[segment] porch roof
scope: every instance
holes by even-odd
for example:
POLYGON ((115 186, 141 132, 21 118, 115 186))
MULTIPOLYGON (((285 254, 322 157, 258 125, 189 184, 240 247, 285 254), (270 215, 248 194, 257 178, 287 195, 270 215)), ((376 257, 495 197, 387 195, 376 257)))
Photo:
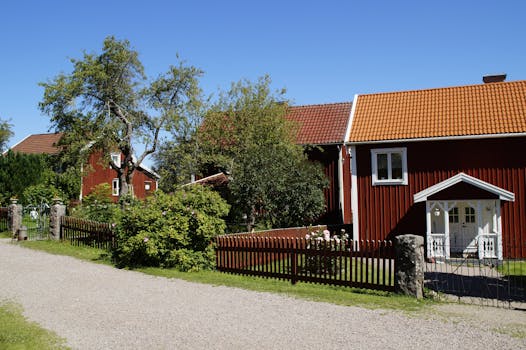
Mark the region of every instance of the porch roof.
POLYGON ((461 182, 466 183, 484 190, 497 196, 499 199, 509 201, 515 201, 515 194, 499 187, 464 173, 460 173, 417 193, 413 195, 415 203, 426 201, 431 196, 455 185, 461 182))

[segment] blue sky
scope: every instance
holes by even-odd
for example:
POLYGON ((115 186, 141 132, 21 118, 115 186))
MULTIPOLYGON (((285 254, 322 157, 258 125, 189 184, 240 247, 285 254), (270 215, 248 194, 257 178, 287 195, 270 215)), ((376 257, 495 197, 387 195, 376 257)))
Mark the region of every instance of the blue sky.
POLYGON ((11 146, 29 134, 47 132, 50 126, 48 117, 40 113, 38 105, 44 90, 37 84, 64 72, 71 72, 70 58, 80 58, 83 51, 99 53, 104 38, 109 35, 128 40, 139 53, 148 75, 154 77, 176 62, 176 54, 206 72, 200 83, 207 95, 229 87, 231 82, 244 78, 253 80, 265 74, 271 75, 275 89, 286 87, 288 97, 296 104, 311 104, 352 101, 354 94, 477 84, 485 74, 508 73, 508 81, 526 79, 526 1, 447 0, 437 1, 227 1, 111 1, 28 1, 1 1, 0 10, 0 118, 11 120, 15 134, 10 141, 11 146))

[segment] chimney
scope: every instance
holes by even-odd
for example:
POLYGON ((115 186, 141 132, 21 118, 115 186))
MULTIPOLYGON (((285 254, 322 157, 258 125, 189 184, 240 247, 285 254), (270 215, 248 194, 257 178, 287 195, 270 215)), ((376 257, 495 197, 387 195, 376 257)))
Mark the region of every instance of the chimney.
POLYGON ((504 82, 506 78, 507 75, 505 74, 500 74, 496 75, 489 75, 483 76, 483 82, 485 83, 489 83, 504 82))

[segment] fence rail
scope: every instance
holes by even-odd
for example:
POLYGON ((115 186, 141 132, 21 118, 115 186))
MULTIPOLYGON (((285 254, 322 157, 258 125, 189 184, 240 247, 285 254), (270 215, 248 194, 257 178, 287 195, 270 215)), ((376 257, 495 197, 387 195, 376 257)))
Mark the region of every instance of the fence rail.
POLYGON ((323 241, 301 238, 269 237, 239 236, 221 236, 216 238, 216 264, 219 271, 231 273, 289 280, 294 284, 298 281, 390 291, 394 291, 394 248, 391 241, 323 241))
POLYGON ((72 244, 79 245, 85 245, 105 249, 110 249, 115 247, 115 236, 111 224, 87 220, 73 217, 63 216, 61 218, 60 235, 61 240, 69 240, 72 244))

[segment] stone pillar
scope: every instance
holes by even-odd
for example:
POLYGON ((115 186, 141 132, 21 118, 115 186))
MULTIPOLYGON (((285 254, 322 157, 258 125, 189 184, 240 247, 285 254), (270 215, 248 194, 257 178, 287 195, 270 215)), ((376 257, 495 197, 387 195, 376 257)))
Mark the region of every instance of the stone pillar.
POLYGON ((423 298, 424 276, 424 239, 422 236, 412 235, 403 235, 395 237, 395 250, 396 254, 395 269, 395 288, 396 292, 413 296, 417 298, 423 298))
POLYGON ((13 198, 12 197, 11 202, 11 203, 8 207, 8 229, 12 234, 13 239, 22 225, 22 205, 18 204, 17 203, 17 199, 13 198))
POLYGON ((62 216, 65 216, 66 210, 66 206, 62 202, 60 198, 54 198, 53 203, 50 209, 50 226, 49 224, 50 232, 50 238, 56 240, 60 240, 60 221, 62 216))

